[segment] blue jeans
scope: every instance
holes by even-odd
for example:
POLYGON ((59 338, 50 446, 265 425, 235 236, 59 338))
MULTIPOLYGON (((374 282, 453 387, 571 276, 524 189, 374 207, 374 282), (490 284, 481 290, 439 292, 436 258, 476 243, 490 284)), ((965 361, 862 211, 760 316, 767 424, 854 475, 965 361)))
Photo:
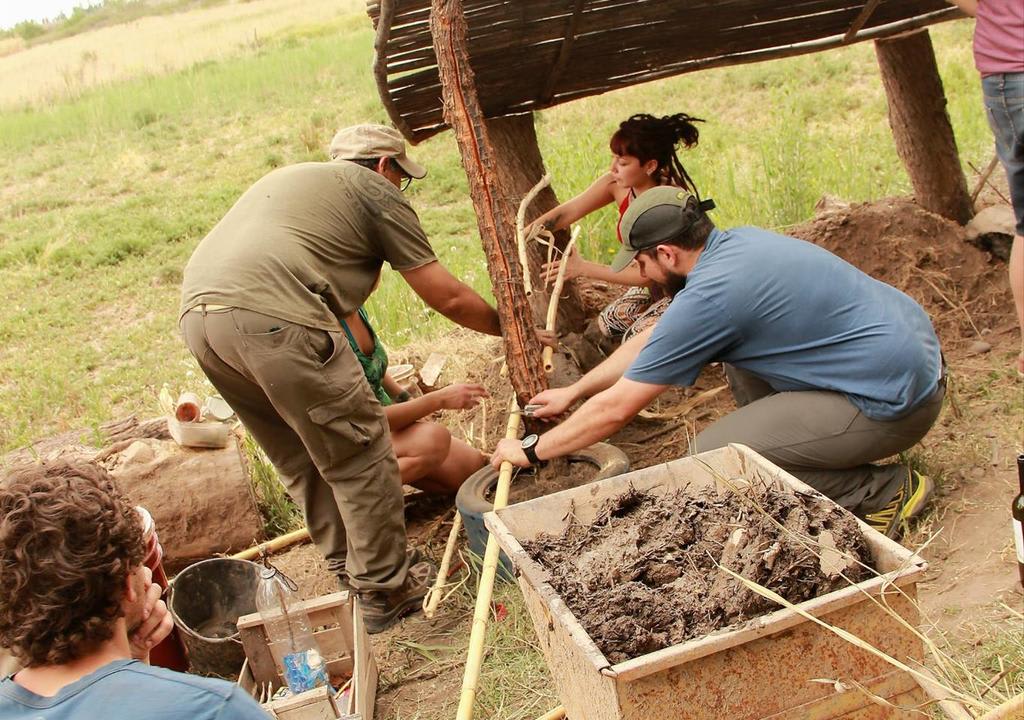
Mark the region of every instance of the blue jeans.
POLYGON ((1010 193, 1016 220, 1016 234, 1024 237, 1024 73, 991 74, 982 78, 982 85, 987 117, 995 139, 997 154, 1007 173, 1010 193))

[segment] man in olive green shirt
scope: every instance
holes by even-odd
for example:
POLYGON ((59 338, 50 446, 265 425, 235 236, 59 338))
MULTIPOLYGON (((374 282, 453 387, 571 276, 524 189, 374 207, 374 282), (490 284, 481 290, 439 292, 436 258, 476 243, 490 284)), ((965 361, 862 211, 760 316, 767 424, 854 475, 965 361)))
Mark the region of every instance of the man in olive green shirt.
POLYGON ((436 258, 415 213, 398 189, 407 178, 422 178, 426 171, 406 155, 404 141, 394 129, 377 125, 361 125, 339 131, 331 145, 331 162, 305 163, 277 169, 253 184, 197 247, 184 272, 180 323, 185 341, 205 373, 270 458, 292 497, 302 506, 310 534, 343 586, 349 584, 359 593, 368 630, 377 633, 420 604, 432 579, 433 567, 407 553, 401 484, 385 417, 344 334, 340 319, 360 308, 371 292, 384 262, 394 268, 427 304, 458 324, 487 334, 500 335, 498 315, 476 292, 452 276, 436 258))

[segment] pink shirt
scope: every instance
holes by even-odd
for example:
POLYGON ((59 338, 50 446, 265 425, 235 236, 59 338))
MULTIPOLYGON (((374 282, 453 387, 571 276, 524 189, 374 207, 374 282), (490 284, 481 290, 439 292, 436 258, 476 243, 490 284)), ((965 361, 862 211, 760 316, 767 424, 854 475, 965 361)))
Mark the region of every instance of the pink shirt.
POLYGON ((973 46, 976 67, 982 76, 1005 73, 1017 73, 1024 72, 1024 0, 979 0, 976 15, 976 23, 973 46))

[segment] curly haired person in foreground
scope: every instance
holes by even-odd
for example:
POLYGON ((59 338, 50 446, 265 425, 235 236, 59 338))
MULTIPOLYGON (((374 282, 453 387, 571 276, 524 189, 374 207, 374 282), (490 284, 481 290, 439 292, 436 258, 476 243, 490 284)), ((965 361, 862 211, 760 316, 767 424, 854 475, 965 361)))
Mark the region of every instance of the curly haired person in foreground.
POLYGON ((230 683, 182 674, 144 664, 149 649, 170 632, 171 620, 143 563, 142 523, 130 503, 121 495, 105 470, 92 464, 62 462, 17 469, 0 481, 0 640, 0 645, 9 649, 24 668, 0 681, 0 720, 55 720, 59 718, 102 718, 112 720, 139 718, 206 720, 264 720, 267 716, 255 702, 230 683))

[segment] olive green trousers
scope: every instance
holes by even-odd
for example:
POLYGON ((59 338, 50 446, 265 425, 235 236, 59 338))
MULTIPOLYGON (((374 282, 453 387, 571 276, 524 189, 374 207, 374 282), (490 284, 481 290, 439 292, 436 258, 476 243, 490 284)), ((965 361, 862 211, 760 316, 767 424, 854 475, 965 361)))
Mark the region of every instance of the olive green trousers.
POLYGON ((859 516, 879 511, 894 498, 908 474, 908 468, 900 464, 871 464, 908 449, 924 437, 939 415, 945 394, 944 376, 933 393, 915 409, 900 419, 885 421, 869 419, 841 393, 824 391, 775 392, 763 378, 726 364, 726 372, 738 409, 715 422, 696 436, 696 450, 700 452, 725 446, 731 442, 744 444, 859 516))
POLYGON ((360 365, 343 334, 306 327, 250 310, 201 306, 184 314, 180 322, 184 340, 208 378, 269 457, 291 497, 301 506, 310 534, 327 561, 330 570, 342 577, 347 572, 350 584, 358 590, 392 590, 404 584, 408 569, 403 498, 400 477, 384 412, 365 379, 360 365))

